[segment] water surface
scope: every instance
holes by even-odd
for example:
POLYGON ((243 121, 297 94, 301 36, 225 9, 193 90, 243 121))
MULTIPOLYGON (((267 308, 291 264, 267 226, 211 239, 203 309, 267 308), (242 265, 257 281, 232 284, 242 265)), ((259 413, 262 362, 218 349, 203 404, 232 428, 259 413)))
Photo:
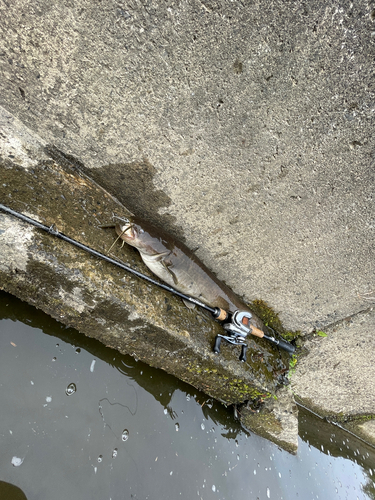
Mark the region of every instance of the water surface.
POLYGON ((0 500, 9 500, 9 489, 14 485, 14 498, 24 498, 17 488, 21 489, 28 500, 64 500, 71 498, 98 500, 139 499, 172 500, 304 499, 375 499, 375 450, 349 434, 304 412, 300 412, 299 452, 295 457, 262 438, 244 431, 234 419, 231 411, 173 377, 104 346, 53 320, 34 308, 0 291, 0 500))

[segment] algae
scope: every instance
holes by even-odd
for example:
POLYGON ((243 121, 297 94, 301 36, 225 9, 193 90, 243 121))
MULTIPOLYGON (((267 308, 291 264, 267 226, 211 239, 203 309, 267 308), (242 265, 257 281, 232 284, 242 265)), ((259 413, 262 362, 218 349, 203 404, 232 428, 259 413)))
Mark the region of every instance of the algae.
POLYGON ((297 339, 301 335, 301 331, 294 331, 285 329, 279 317, 279 314, 272 309, 266 302, 260 299, 256 299, 249 304, 249 306, 254 312, 254 313, 260 317, 265 325, 273 330, 283 338, 288 341, 291 342, 297 339))
POLYGON ((317 332, 316 330, 316 335, 321 336, 319 337, 323 337, 323 338, 328 336, 325 332, 318 330, 317 332))

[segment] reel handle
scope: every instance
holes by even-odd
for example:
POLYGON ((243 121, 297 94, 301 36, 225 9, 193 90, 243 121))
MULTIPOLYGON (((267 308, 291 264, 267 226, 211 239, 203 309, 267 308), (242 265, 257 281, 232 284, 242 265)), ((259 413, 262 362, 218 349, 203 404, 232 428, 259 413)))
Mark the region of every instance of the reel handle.
POLYGON ((222 337, 218 335, 217 335, 215 339, 215 343, 214 345, 213 352, 217 354, 220 353, 220 348, 222 337))
POLYGON ((239 359, 242 362, 246 362, 246 354, 248 346, 246 345, 242 345, 241 353, 239 359))
MULTIPOLYGON (((220 348, 221 342, 223 338, 225 339, 225 337, 223 337, 219 335, 217 335, 215 339, 215 343, 213 348, 213 352, 217 354, 220 353, 220 348)), ((239 360, 243 362, 247 361, 246 360, 246 354, 248 346, 244 344, 241 344, 241 353, 239 357, 239 360)))

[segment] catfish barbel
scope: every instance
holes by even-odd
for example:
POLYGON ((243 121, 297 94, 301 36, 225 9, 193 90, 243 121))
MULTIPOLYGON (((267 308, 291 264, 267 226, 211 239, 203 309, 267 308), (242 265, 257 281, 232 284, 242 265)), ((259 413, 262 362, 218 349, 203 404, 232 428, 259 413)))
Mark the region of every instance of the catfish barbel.
POLYGON ((188 247, 163 230, 136 216, 126 217, 125 223, 115 224, 115 231, 121 239, 138 250, 145 265, 160 279, 180 292, 198 299, 212 307, 217 307, 233 313, 237 310, 246 311, 252 313, 252 322, 259 329, 264 329, 263 322, 251 312, 249 308, 232 290, 218 279, 196 256, 188 247))

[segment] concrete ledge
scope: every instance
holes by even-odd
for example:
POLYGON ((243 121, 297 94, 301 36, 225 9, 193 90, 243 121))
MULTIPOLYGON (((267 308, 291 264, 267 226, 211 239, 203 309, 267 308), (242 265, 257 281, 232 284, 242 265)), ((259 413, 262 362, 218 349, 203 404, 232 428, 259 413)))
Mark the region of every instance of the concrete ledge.
POLYGON ((241 421, 246 428, 251 429, 270 440, 270 436, 285 449, 292 453, 296 452, 298 445, 298 409, 291 392, 289 388, 283 388, 278 390, 277 399, 268 399, 264 405, 260 414, 248 407, 241 408, 241 421), (259 420, 262 420, 262 426, 259 426, 259 420))

